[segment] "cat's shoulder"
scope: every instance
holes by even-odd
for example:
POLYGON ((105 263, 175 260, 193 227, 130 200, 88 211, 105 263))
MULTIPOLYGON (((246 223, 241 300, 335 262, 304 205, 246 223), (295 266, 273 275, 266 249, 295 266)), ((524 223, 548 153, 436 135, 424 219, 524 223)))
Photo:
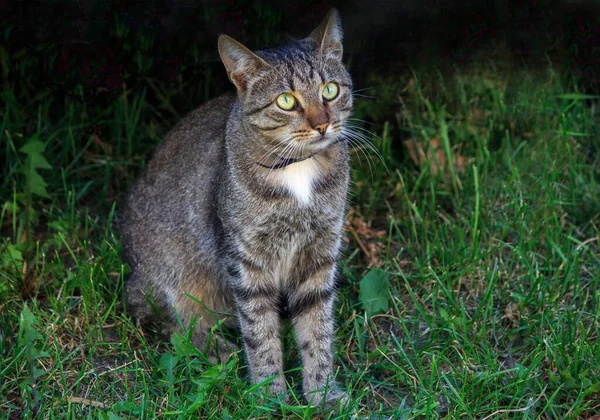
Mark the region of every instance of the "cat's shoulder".
POLYGON ((204 131, 211 129, 216 129, 224 127, 230 112, 237 97, 232 93, 226 93, 216 98, 209 100, 183 118, 173 129, 173 132, 186 131, 194 129, 200 129, 204 131))
POLYGON ((226 94, 209 101, 190 113, 172 128, 155 150, 149 166, 149 172, 155 171, 159 172, 174 169, 180 170, 185 168, 196 167, 198 163, 197 156, 210 157, 219 154, 225 134, 226 123, 236 98, 234 94, 226 94))

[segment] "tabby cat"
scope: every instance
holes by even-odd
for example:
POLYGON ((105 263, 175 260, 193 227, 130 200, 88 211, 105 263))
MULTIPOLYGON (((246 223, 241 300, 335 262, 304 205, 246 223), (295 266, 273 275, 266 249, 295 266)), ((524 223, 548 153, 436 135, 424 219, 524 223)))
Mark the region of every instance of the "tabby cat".
POLYGON ((132 269, 126 288, 129 311, 142 323, 150 319, 157 308, 174 321, 176 313, 184 323, 194 325, 192 342, 202 350, 224 352, 229 345, 220 338, 208 340, 210 328, 223 318, 226 325, 238 322, 253 383, 275 378, 267 386, 272 396, 286 393, 280 331, 282 317, 287 314, 293 325, 303 364, 303 392, 309 404, 326 404, 347 397, 334 383, 332 344, 334 333, 333 308, 337 260, 340 248, 349 177, 348 148, 344 128, 352 110, 352 81, 342 62, 342 31, 338 13, 333 9, 320 26, 304 39, 279 48, 253 52, 224 34, 218 40, 219 54, 238 95, 226 95, 210 101, 183 119, 158 147, 145 172, 127 196, 121 226, 125 258, 132 269))

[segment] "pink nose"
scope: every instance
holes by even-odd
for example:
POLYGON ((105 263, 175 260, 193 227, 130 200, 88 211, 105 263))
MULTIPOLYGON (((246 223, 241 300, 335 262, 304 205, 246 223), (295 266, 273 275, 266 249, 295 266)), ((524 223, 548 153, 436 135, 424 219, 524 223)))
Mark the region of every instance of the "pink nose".
POLYGON ((318 131, 321 135, 325 134, 326 131, 329 125, 329 124, 327 121, 326 123, 322 123, 315 126, 313 128, 318 131))

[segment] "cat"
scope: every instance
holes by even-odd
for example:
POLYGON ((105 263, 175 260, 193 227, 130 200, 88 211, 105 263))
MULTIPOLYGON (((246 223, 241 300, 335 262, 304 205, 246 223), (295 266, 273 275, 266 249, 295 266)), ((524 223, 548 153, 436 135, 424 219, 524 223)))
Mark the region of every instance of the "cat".
POLYGON ((351 77, 342 62, 342 30, 338 12, 334 9, 308 37, 279 48, 253 52, 225 34, 218 38, 218 52, 237 93, 214 98, 183 119, 158 146, 144 173, 126 196, 121 228, 124 257, 132 270, 126 284, 128 308, 141 324, 151 319, 157 308, 174 321, 176 313, 185 325, 194 324, 192 344, 207 352, 227 353, 229 345, 218 337, 209 340, 211 327, 222 319, 226 326, 238 323, 253 384, 272 378, 267 391, 274 396, 286 395, 280 326, 284 312, 292 321, 303 364, 303 393, 309 404, 326 404, 348 398, 334 381, 332 341, 334 336, 333 306, 335 294, 336 264, 340 251, 349 180, 349 160, 345 129, 353 104, 351 77))

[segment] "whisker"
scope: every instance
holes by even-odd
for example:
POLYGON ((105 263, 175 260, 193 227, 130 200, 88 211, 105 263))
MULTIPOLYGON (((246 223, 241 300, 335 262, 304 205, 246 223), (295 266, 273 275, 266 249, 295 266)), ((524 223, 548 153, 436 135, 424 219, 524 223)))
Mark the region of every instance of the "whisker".
POLYGON ((349 128, 356 129, 360 130, 378 139, 379 140, 383 140, 377 134, 372 132, 369 130, 357 125, 349 125, 349 128))
MULTIPOLYGON (((282 149, 281 155, 285 155, 289 149, 293 149, 296 143, 293 142, 288 139, 286 142, 287 143, 283 150, 282 149)), ((274 166, 271 166, 267 174, 269 177, 270 175, 274 169, 274 166)), ((275 187, 273 190, 273 194, 275 191, 275 187)))
POLYGON ((371 164, 371 158, 364 150, 355 140, 350 137, 346 137, 351 146, 356 150, 360 151, 361 152, 356 155, 359 159, 359 163, 362 165, 361 153, 366 158, 367 164, 369 168, 369 172, 372 179, 374 178, 372 165, 371 164))
POLYGON ((355 130, 356 135, 360 135, 367 144, 372 148, 374 152, 376 152, 384 165, 385 165, 385 163, 383 157, 379 151, 373 144, 370 140, 366 135, 367 134, 371 135, 377 139, 381 142, 383 142, 383 139, 374 133, 368 130, 358 126, 353 126, 349 125, 348 128, 349 130, 356 129, 361 130, 361 132, 356 132, 355 130))
POLYGON ((281 145, 282 144, 276 144, 276 145, 269 149, 258 161, 259 165, 263 165, 267 159, 273 155, 281 145))
POLYGON ((373 126, 377 125, 373 123, 372 122, 357 118, 348 118, 349 121, 357 121, 368 124, 373 126))
POLYGON ((365 149, 362 145, 360 141, 361 139, 357 137, 355 133, 354 133, 350 130, 344 129, 342 132, 344 136, 348 139, 350 143, 364 155, 367 160, 368 166, 369 164, 370 171, 372 174, 371 162, 372 158, 366 153, 365 149))
POLYGON ((371 99, 378 99, 378 97, 373 96, 369 95, 365 95, 356 93, 353 93, 354 98, 355 97, 359 97, 371 99))
POLYGON ((265 161, 276 152, 280 149, 283 148, 283 150, 279 150, 279 155, 285 154, 285 153, 290 145, 294 143, 294 141, 297 137, 296 136, 292 136, 278 143, 273 147, 266 153, 265 154, 258 163, 262 165, 264 165, 265 161))
POLYGON ((352 130, 356 127, 346 126, 344 132, 345 135, 363 144, 378 157, 387 172, 390 173, 388 168, 382 155, 376 147, 372 143, 368 137, 364 134, 360 132, 352 130))

